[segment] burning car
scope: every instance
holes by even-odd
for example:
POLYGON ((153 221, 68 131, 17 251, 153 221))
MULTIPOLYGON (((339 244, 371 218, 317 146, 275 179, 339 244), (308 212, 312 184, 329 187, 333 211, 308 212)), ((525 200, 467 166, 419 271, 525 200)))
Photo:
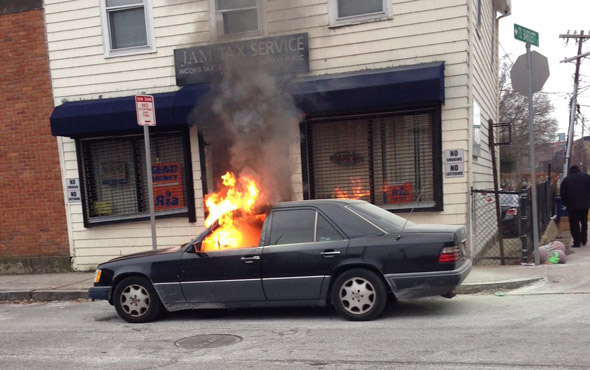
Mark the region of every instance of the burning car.
POLYGON ((349 320, 373 320, 381 314, 391 296, 401 299, 434 296, 452 297, 453 291, 470 272, 472 264, 466 252, 466 232, 464 226, 418 225, 381 208, 361 200, 332 199, 288 202, 273 204, 264 214, 234 218, 231 225, 248 231, 248 238, 238 237, 219 232, 223 227, 220 215, 201 234, 183 246, 134 254, 117 258, 98 266, 94 286, 89 289, 89 298, 108 300, 124 320, 134 323, 148 322, 157 318, 160 312, 192 309, 298 306, 324 306, 331 304, 340 315, 349 320))

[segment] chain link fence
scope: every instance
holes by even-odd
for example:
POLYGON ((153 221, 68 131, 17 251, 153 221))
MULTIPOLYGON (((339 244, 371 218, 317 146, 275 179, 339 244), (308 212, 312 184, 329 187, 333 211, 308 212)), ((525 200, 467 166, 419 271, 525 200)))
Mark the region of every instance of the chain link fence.
MULTIPOLYGON (((532 216, 531 188, 527 188, 520 192, 497 191, 497 196, 494 190, 471 190, 472 202, 473 245, 471 250, 474 264, 479 265, 489 265, 530 263, 534 261, 532 239, 532 216), (498 211, 500 216, 498 221, 498 211)), ((554 194, 549 182, 537 184, 537 218, 540 236, 546 228, 554 211, 553 205, 554 201, 554 194)))
POLYGON ((484 265, 517 264, 521 263, 521 258, 523 246, 521 238, 522 233, 521 226, 521 197, 519 193, 499 191, 497 198, 494 190, 472 190, 473 239, 472 255, 475 264, 484 265), (497 209, 497 201, 499 201, 500 223, 498 225, 497 209))

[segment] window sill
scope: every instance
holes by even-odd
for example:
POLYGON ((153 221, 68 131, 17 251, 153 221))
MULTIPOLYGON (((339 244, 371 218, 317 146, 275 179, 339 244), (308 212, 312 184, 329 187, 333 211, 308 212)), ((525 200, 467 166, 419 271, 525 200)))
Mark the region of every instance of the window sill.
POLYGON ((348 19, 338 19, 332 21, 328 28, 335 29, 350 26, 358 25, 367 23, 387 21, 393 20, 393 17, 383 14, 382 15, 370 17, 352 17, 348 19))
MULTIPOLYGON (((135 222, 150 221, 150 214, 143 214, 141 215, 119 216, 110 216, 94 217, 88 220, 84 227, 88 228, 98 226, 117 224, 135 222)), ((176 217, 188 217, 188 208, 184 208, 174 211, 170 211, 160 212, 155 215, 156 219, 176 217)))
POLYGON ((128 49, 111 51, 105 51, 105 56, 104 54, 105 59, 106 59, 129 56, 148 54, 155 53, 157 52, 156 48, 132 48, 128 49))

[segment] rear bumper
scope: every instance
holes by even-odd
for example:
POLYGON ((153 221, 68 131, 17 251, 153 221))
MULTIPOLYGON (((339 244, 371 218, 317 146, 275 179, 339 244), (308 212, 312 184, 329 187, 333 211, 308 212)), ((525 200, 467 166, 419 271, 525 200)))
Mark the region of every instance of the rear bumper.
POLYGON ((454 270, 446 271, 411 273, 389 274, 385 276, 393 292, 397 298, 403 299, 445 295, 452 292, 455 288, 463 282, 471 270, 472 266, 471 260, 466 260, 460 267, 454 270))
POLYGON ((109 286, 102 286, 98 287, 93 287, 89 288, 88 295, 89 293, 89 298, 95 300, 108 300, 110 299, 110 295, 111 287, 109 286))

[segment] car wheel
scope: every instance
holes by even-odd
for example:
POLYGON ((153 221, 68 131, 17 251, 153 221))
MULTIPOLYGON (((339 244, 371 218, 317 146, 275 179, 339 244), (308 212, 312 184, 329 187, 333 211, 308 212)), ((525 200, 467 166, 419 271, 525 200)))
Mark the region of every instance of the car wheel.
POLYGON ((386 306, 387 302, 387 289, 384 283, 376 273, 365 269, 351 269, 343 273, 337 277, 332 288, 331 295, 331 301, 337 312, 346 319, 354 321, 363 321, 375 319, 380 315, 386 306))
POLYGON ((161 310, 161 303, 150 281, 145 278, 138 276, 132 276, 124 279, 116 286, 113 299, 117 313, 126 321, 132 323, 143 323, 153 321, 159 314, 161 310))

